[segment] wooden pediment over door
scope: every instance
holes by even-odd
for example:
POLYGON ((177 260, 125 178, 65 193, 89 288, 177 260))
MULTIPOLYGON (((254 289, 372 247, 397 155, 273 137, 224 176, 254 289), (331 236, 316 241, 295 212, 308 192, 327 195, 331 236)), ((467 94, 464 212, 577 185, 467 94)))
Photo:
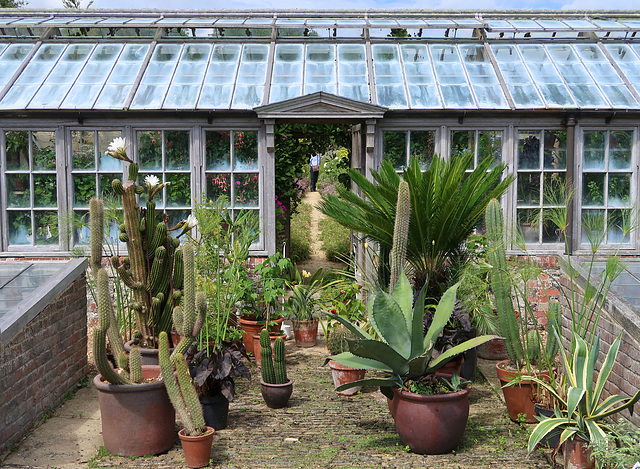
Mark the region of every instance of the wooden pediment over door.
POLYGON ((323 92, 317 92, 312 94, 280 102, 254 108, 258 118, 263 119, 352 119, 380 119, 388 109, 384 107, 354 100, 323 92))

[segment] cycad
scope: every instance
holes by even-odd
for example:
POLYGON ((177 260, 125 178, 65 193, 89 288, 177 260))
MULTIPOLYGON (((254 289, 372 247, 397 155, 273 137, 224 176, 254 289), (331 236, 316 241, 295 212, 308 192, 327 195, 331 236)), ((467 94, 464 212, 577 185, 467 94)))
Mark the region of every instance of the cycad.
POLYGON ((388 265, 388 255, 392 244, 398 188, 401 178, 408 182, 411 198, 411 212, 407 253, 407 260, 413 271, 418 289, 429 280, 429 295, 440 296, 447 266, 460 250, 464 241, 473 230, 490 200, 499 197, 514 179, 511 175, 502 178, 506 165, 491 166, 494 160, 488 158, 480 162, 472 172, 466 172, 473 160, 473 155, 452 157, 448 162, 436 155, 427 171, 421 173, 417 158, 411 158, 408 166, 402 175, 397 174, 390 162, 383 162, 379 172, 373 170, 372 175, 376 184, 369 181, 357 171, 351 170, 350 175, 362 193, 362 197, 352 191, 340 189, 338 196, 327 196, 319 205, 321 211, 349 229, 364 234, 368 239, 379 242, 383 262, 388 265))

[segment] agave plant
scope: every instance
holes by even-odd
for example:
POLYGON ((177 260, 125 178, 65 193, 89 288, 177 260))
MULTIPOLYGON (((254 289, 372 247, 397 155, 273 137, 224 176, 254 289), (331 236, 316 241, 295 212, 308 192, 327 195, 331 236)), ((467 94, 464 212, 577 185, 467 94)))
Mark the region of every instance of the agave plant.
POLYGON ((393 398, 391 387, 404 385, 405 381, 418 379, 422 376, 433 372, 461 353, 496 337, 492 335, 485 335, 468 340, 434 357, 435 341, 448 322, 454 308, 457 284, 449 288, 443 295, 437 307, 431 324, 425 336, 423 329, 423 321, 426 288, 422 291, 413 305, 413 290, 403 270, 400 277, 391 294, 380 289, 369 303, 369 321, 380 341, 349 321, 335 314, 327 313, 330 318, 340 322, 354 334, 356 339, 347 339, 350 352, 344 352, 330 358, 343 365, 357 369, 371 369, 388 373, 384 377, 364 379, 341 386, 336 390, 341 391, 355 386, 370 385, 380 386, 382 392, 389 398, 393 398))
MULTIPOLYGON (((633 415, 633 407, 640 398, 640 390, 632 397, 613 395, 601 401, 603 389, 612 371, 619 350, 622 334, 620 334, 612 344, 604 360, 596 381, 594 382, 595 365, 600 349, 600 339, 597 335, 590 350, 585 340, 580 337, 575 337, 575 348, 572 356, 568 356, 562 348, 561 352, 566 380, 565 393, 559 393, 548 383, 533 377, 525 378, 535 382, 549 391, 556 399, 559 404, 554 411, 554 415, 541 421, 535 428, 529 438, 528 447, 529 452, 533 451, 537 444, 547 435, 555 430, 562 430, 559 443, 576 436, 594 444, 601 444, 607 442, 607 434, 616 434, 615 429, 606 422, 606 418, 628 408, 633 415)), ((553 331, 559 337, 557 329, 553 331)))
POLYGON ((384 161, 379 172, 372 171, 375 184, 353 169, 349 174, 362 192, 362 196, 352 191, 338 188, 338 196, 328 195, 319 204, 320 210, 347 228, 363 234, 380 245, 382 261, 387 266, 392 243, 399 183, 402 178, 409 184, 411 207, 406 259, 412 269, 416 286, 421 288, 428 280, 430 287, 429 296, 439 297, 442 292, 439 284, 446 284, 447 270, 458 255, 465 240, 472 232, 481 218, 488 203, 493 198, 499 198, 514 179, 509 175, 501 178, 506 166, 500 164, 492 167, 494 160, 488 158, 480 162, 472 172, 467 172, 473 161, 473 155, 452 157, 448 162, 436 155, 427 171, 422 172, 417 159, 413 156, 402 176, 397 173, 390 162, 384 161))

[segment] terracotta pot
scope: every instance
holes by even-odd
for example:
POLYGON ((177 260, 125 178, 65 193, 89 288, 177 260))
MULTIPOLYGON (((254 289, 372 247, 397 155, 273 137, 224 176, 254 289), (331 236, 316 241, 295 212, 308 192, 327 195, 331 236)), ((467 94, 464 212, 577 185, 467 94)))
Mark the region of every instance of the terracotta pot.
POLYGON ((319 322, 318 319, 311 320, 299 321, 294 319, 292 322, 294 335, 296 346, 301 347, 312 347, 316 345, 318 332, 318 326, 319 322))
POLYGON ((267 406, 275 409, 285 407, 292 393, 293 380, 289 378, 288 382, 283 384, 272 384, 266 383, 261 379, 261 392, 264 400, 267 406))
MULTIPOLYGON (((364 369, 356 369, 345 366, 333 360, 332 359, 329 363, 332 373, 333 382, 336 389, 340 386, 345 384, 364 379, 366 372, 364 369)), ((341 391, 336 391, 337 394, 343 396, 350 396, 354 395, 362 389, 362 386, 357 386, 341 391)))
MULTIPOLYGON (((97 389, 101 414, 102 430, 105 449, 113 454, 130 457, 157 454, 167 451, 173 446, 175 437, 175 412, 167 394, 164 382, 158 381, 150 383, 130 385, 113 385, 105 382, 99 373, 92 382, 97 389)), ((145 379, 157 377, 160 373, 160 366, 143 366, 143 375, 145 379)))
POLYGON ((595 469, 595 460, 591 458, 591 450, 588 446, 589 443, 582 438, 574 436, 574 437, 566 440, 564 444, 564 469, 595 469))
POLYGON ((469 414, 468 387, 458 392, 438 395, 422 395, 413 393, 397 388, 393 388, 394 395, 393 404, 395 411, 395 421, 396 429, 401 439, 414 452, 421 454, 440 454, 450 452, 460 443, 465 430, 469 414))
MULTIPOLYGON (((140 347, 138 347, 140 352, 142 364, 143 366, 147 365, 154 366, 159 365, 158 354, 158 349, 151 349, 140 347)), ((125 351, 128 353, 130 352, 132 348, 136 347, 133 343, 133 341, 129 341, 124 344, 125 351)), ((173 348, 170 348, 170 352, 173 352, 173 348)))
MULTIPOLYGON (((524 381, 518 384, 507 387, 503 387, 518 376, 517 371, 506 370, 506 365, 510 363, 510 360, 505 360, 496 364, 497 376, 500 381, 508 412, 510 419, 516 422, 523 421, 527 423, 537 423, 538 421, 535 417, 534 401, 533 397, 534 385, 530 382, 524 381), (519 419, 519 416, 523 416, 523 419, 519 419)), ((548 373, 543 372, 541 376, 548 378, 548 373)))
MULTIPOLYGON (((253 348, 253 334, 259 334, 265 325, 265 321, 257 321, 246 319, 240 316, 239 321, 243 334, 243 340, 247 354, 252 353, 255 357, 256 355, 253 348)), ((281 316, 274 320, 278 323, 274 326, 270 326, 270 331, 274 332, 278 332, 284 320, 285 319, 281 316)))
MULTIPOLYGON (((252 338, 253 348, 255 353, 254 354, 256 361, 256 366, 261 366, 261 357, 260 334, 253 334, 252 338)), ((270 333, 270 337, 272 352, 274 348, 274 343, 277 338, 280 337, 284 339, 286 338, 286 334, 276 334, 270 333)))
POLYGON ((205 434, 197 436, 188 436, 184 434, 185 429, 181 429, 178 434, 181 441, 186 463, 189 468, 201 468, 209 465, 211 454, 213 435, 214 437, 214 429, 208 426, 207 425, 205 434))
POLYGON ((508 351, 507 351, 505 339, 501 338, 493 339, 478 346, 477 349, 477 353, 478 357, 483 359, 490 360, 504 360, 509 359, 508 351))
POLYGON ((209 396, 201 396, 199 399, 203 409, 203 413, 205 420, 205 424, 215 430, 220 430, 226 428, 228 424, 229 402, 224 395, 220 394, 221 395, 209 396))

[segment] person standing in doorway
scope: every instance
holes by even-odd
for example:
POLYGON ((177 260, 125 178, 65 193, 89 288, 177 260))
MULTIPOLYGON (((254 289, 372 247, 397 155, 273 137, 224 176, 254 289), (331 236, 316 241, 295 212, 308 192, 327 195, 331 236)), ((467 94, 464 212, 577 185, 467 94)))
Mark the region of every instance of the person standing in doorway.
POLYGON ((319 174, 320 161, 321 157, 317 150, 313 150, 309 163, 310 169, 310 191, 315 192, 319 174))

